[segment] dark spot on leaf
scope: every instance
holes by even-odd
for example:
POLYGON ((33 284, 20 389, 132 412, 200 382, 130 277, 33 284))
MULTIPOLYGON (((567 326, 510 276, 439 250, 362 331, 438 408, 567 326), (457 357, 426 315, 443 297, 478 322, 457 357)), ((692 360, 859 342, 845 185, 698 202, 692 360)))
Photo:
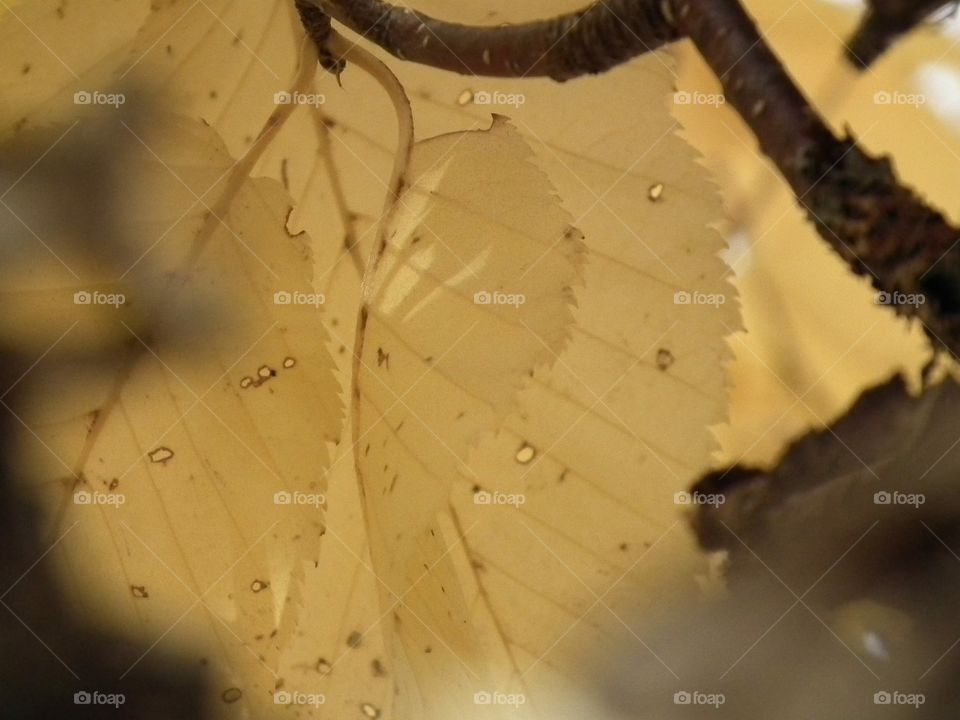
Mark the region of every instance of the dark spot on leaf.
POLYGON ((144 585, 131 585, 130 587, 131 593, 134 597, 140 599, 144 599, 149 597, 149 594, 144 585))
POLYGON ((350 647, 354 649, 359 648, 362 643, 362 634, 358 631, 352 631, 348 636, 346 640, 346 644, 350 647))
POLYGON ((675 358, 670 350, 663 348, 657 350, 656 361, 657 367, 662 371, 666 370, 675 362, 675 358))
POLYGON ((226 689, 222 694, 222 698, 225 703, 233 703, 240 699, 242 692, 239 688, 233 687, 226 689))

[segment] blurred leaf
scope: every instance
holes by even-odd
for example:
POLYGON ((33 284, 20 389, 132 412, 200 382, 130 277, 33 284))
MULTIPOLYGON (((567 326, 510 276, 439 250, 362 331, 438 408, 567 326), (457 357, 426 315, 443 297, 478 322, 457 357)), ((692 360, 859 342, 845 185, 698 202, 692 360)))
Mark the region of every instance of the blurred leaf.
MULTIPOLYGON (((9 401, 23 424, 17 478, 45 503, 51 540, 69 529, 71 541, 58 544, 51 557, 60 565, 73 608, 94 623, 117 623, 149 647, 162 640, 188 646, 196 659, 217 665, 219 693, 257 709, 271 706, 279 652, 295 626, 304 562, 315 562, 322 533, 327 443, 338 440, 342 411, 317 296, 311 288, 312 262, 307 238, 290 236, 283 227, 291 202, 275 180, 250 180, 211 130, 200 123, 158 113, 147 118, 126 115, 83 117, 76 127, 57 126, 17 139, 34 151, 48 149, 42 160, 47 169, 65 168, 88 147, 99 147, 112 168, 111 202, 123 209, 112 235, 102 235, 122 264, 96 268, 108 278, 109 294, 91 284, 89 268, 55 265, 50 300, 61 308, 61 317, 48 316, 52 346, 26 375, 9 401), (90 324, 103 326, 118 340, 85 360, 55 347, 90 324)), ((57 194, 56 182, 35 166, 5 200, 21 217, 57 194)), ((46 257, 27 229, 18 249, 46 257)), ((76 194, 76 177, 60 172, 59 182, 76 194)), ((34 268, 24 283, 36 287, 44 280, 34 268)), ((81 232, 71 243, 82 248, 90 236, 81 232)), ((140 659, 129 657, 131 672, 140 659)))
POLYGON ((762 551, 763 562, 793 586, 805 587, 814 582, 841 553, 852 546, 873 523, 883 524, 855 550, 857 573, 851 576, 856 586, 870 585, 878 575, 891 571, 899 561, 916 563, 911 553, 922 553, 931 538, 920 521, 934 527, 946 522, 955 524, 960 495, 955 482, 960 454, 954 417, 960 395, 960 385, 951 377, 917 395, 911 395, 901 377, 896 376, 888 382, 865 391, 846 414, 829 427, 796 438, 770 470, 734 466, 708 474, 695 487, 704 494, 721 494, 725 500, 719 506, 701 505, 694 516, 694 526, 704 549, 729 551, 733 577, 739 577, 754 561, 752 550, 762 551), (810 537, 810 527, 818 527, 816 537, 810 537))

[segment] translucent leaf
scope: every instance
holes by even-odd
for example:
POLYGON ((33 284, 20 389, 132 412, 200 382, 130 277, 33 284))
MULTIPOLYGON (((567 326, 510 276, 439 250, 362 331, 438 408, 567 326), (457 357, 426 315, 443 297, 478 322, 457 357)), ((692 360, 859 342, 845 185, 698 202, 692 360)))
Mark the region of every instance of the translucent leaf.
MULTIPOLYGON (((51 540, 68 531, 69 542, 58 543, 49 557, 61 568, 72 606, 85 621, 116 624, 141 641, 145 653, 161 642, 213 667, 218 706, 240 703, 264 713, 277 680, 278 652, 294 629, 304 562, 315 563, 322 534, 327 443, 338 441, 342 410, 317 296, 311 286, 313 266, 306 236, 291 237, 283 228, 291 200, 274 180, 251 180, 208 127, 164 113, 153 113, 116 115, 113 109, 81 116, 75 125, 18 134, 17 152, 4 155, 25 165, 5 168, 21 179, 5 198, 6 211, 25 222, 7 247, 4 284, 14 299, 43 297, 51 310, 34 321, 51 345, 17 387, 16 411, 23 426, 18 480, 42 503, 51 540), (93 167, 108 179, 102 196, 91 191, 85 204, 62 206, 60 196, 74 198, 89 154, 106 159, 93 167), (78 336, 86 354, 64 352, 78 336), (104 258, 89 249, 89 237, 96 237, 104 258), (104 201, 123 212, 102 214, 104 201)), ((129 672, 134 672, 141 658, 129 657, 129 672)))
MULTIPOLYGON (((469 99, 482 90, 525 99, 514 107, 500 108, 523 133, 585 238, 587 253, 570 342, 529 379, 496 437, 483 441, 447 486, 428 477, 452 454, 435 440, 419 459, 421 481, 404 486, 412 445, 411 427, 406 396, 382 420, 394 434, 383 451, 369 441, 370 463, 363 465, 369 437, 360 439, 360 467, 390 475, 403 465, 393 492, 365 492, 370 532, 382 532, 387 557, 380 559, 373 539, 373 568, 390 587, 384 612, 399 691, 393 709, 396 717, 515 717, 513 705, 474 703, 488 697, 524 699, 521 717, 581 717, 596 710, 579 694, 596 674, 615 671, 601 649, 626 631, 642 634, 638 614, 655 614, 682 592, 696 592, 696 576, 707 572, 687 536, 676 524, 675 494, 708 463, 713 440, 704 428, 722 419, 724 336, 738 326, 736 303, 721 260, 722 239, 706 225, 720 217, 719 201, 689 147, 677 136, 665 102, 672 92, 668 60, 653 55, 607 76, 604 83, 557 85, 535 81, 481 81, 434 74, 427 81, 417 68, 397 67, 412 95, 421 133, 482 117, 490 108, 469 99), (714 304, 682 303, 693 293, 714 298, 714 304), (634 96, 628 105, 619 101, 627 91, 634 96)), ((438 437, 450 432, 448 419, 423 416, 438 437)), ((389 383, 397 378, 372 365, 376 350, 365 347, 365 361, 389 383)), ((416 376, 390 387, 398 396, 416 376)), ((669 657, 656 666, 669 675, 669 657)), ((430 409, 444 404, 432 393, 430 409)))
POLYGON ((26 116, 37 107, 64 97, 63 90, 68 87, 89 91, 96 88, 85 83, 103 67, 111 65, 117 52, 128 43, 147 15, 149 4, 146 0, 126 0, 120 3, 109 0, 87 0, 81 5, 74 5, 56 0, 32 0, 28 2, 5 3, 0 11, 0 44, 4 49, 0 62, 0 84, 3 88, 5 101, 0 109, 0 128, 15 128, 21 126, 26 116))
POLYGON ((495 119, 490 131, 449 134, 415 145, 403 181, 404 191, 383 230, 385 241, 367 274, 358 345, 354 408, 358 469, 371 514, 375 557, 388 584, 394 584, 423 569, 418 543, 444 505, 468 448, 510 410, 523 379, 537 364, 553 359, 568 331, 580 243, 545 176, 531 161, 531 151, 518 132, 503 120, 495 119), (390 512, 394 494, 403 498, 404 513, 390 512))

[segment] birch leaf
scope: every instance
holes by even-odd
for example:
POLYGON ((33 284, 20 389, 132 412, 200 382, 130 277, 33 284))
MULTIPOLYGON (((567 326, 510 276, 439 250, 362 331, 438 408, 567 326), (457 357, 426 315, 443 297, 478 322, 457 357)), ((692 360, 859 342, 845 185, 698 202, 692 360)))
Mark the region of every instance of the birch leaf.
POLYGON ((5 101, 0 109, 0 127, 9 128, 22 125, 26 116, 47 103, 63 97, 66 87, 89 91, 96 88, 85 84, 102 66, 111 64, 111 58, 129 43, 148 13, 149 3, 145 0, 131 0, 120 3, 109 0, 92 0, 77 5, 47 0, 35 0, 30 2, 5 3, 0 15, 0 44, 4 49, 0 62, 0 84, 3 88, 5 101))
MULTIPOLYGON (((74 609, 88 620, 116 622, 148 649, 162 641, 213 667, 217 708, 236 703, 260 715, 271 705, 279 653, 295 625, 304 562, 315 562, 323 529, 324 469, 328 463, 327 442, 337 441, 342 411, 317 299, 311 289, 312 263, 306 237, 290 237, 283 227, 291 202, 275 180, 248 180, 245 165, 232 159, 214 133, 200 123, 152 112, 146 116, 82 116, 75 125, 19 134, 17 142, 31 162, 47 150, 4 200, 10 212, 31 221, 10 248, 42 255, 32 235, 42 233, 62 263, 28 264, 31 271, 3 278, 11 294, 45 292, 62 315, 47 318, 53 339, 102 325, 121 337, 90 367, 57 351, 45 354, 19 386, 17 410, 24 426, 18 479, 44 504, 51 539, 69 530, 72 541, 57 544, 50 557, 61 569, 74 609), (123 210, 99 241, 117 251, 119 264, 73 265, 82 254, 89 219, 50 202, 77 192, 78 178, 69 171, 89 148, 110 159, 109 201, 123 210), (110 317, 96 298, 117 296, 128 312, 110 317)), ((130 656, 128 672, 135 672, 140 658, 130 656)))
MULTIPOLYGON (((719 200, 666 109, 672 90, 668 59, 657 54, 610 73, 603 84, 476 80, 466 87, 462 78, 433 74, 427 82, 417 68, 396 67, 411 94, 421 132, 437 132, 455 122, 469 123, 490 110, 470 100, 482 91, 525 99, 512 107, 498 107, 524 135, 584 235, 587 252, 569 344, 533 373, 496 436, 482 441, 447 488, 428 479, 404 491, 402 474, 393 493, 365 495, 371 533, 395 527, 402 535, 383 533, 388 556, 379 561, 374 538, 373 568, 397 593, 383 610, 397 688, 393 716, 425 718, 518 716, 512 704, 475 704, 475 698, 524 699, 519 717, 582 717, 598 710, 581 693, 594 674, 620 671, 601 650, 627 630, 643 635, 641 617, 661 611, 676 593, 696 593, 698 575, 707 571, 689 539, 676 524, 675 494, 707 464, 713 442, 705 428, 723 417, 725 335, 738 327, 736 304, 718 253, 724 244, 709 224, 722 216, 719 200), (689 292, 714 298, 714 304, 681 304, 689 292), (415 541, 406 533, 428 523, 415 541), (402 584, 390 581, 405 570, 402 584)), ((663 660, 656 666, 669 676, 670 659, 661 647, 649 649, 663 660)), ((383 422, 396 429, 405 410, 400 405, 383 422)), ((370 469, 395 468, 396 451, 370 469)), ((457 20, 490 22, 463 9, 457 20)), ((431 427, 441 437, 450 430, 443 421, 431 427)), ((422 10, 443 14, 440 5, 422 10)))
POLYGON ((367 274, 358 341, 354 412, 360 480, 377 521, 370 529, 376 538, 389 543, 397 561, 380 556, 389 580, 398 581, 423 568, 415 546, 449 493, 453 478, 471 445, 509 411, 524 376, 558 352, 569 329, 574 284, 578 278, 579 237, 544 174, 532 162, 532 152, 519 133, 503 119, 495 119, 489 131, 448 134, 415 145, 402 183, 405 188, 384 228, 385 241, 367 274), (386 511, 394 492, 403 496, 411 511, 398 515, 386 511))

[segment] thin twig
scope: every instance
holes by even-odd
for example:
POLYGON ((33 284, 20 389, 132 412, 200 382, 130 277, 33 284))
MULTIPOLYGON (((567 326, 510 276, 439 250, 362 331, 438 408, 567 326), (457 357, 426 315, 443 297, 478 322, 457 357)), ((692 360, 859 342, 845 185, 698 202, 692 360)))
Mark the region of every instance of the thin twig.
POLYGON ((955 4, 956 0, 870 0, 860 23, 848 43, 845 54, 849 62, 861 69, 867 68, 897 40, 909 32, 939 10, 951 4, 955 4))

